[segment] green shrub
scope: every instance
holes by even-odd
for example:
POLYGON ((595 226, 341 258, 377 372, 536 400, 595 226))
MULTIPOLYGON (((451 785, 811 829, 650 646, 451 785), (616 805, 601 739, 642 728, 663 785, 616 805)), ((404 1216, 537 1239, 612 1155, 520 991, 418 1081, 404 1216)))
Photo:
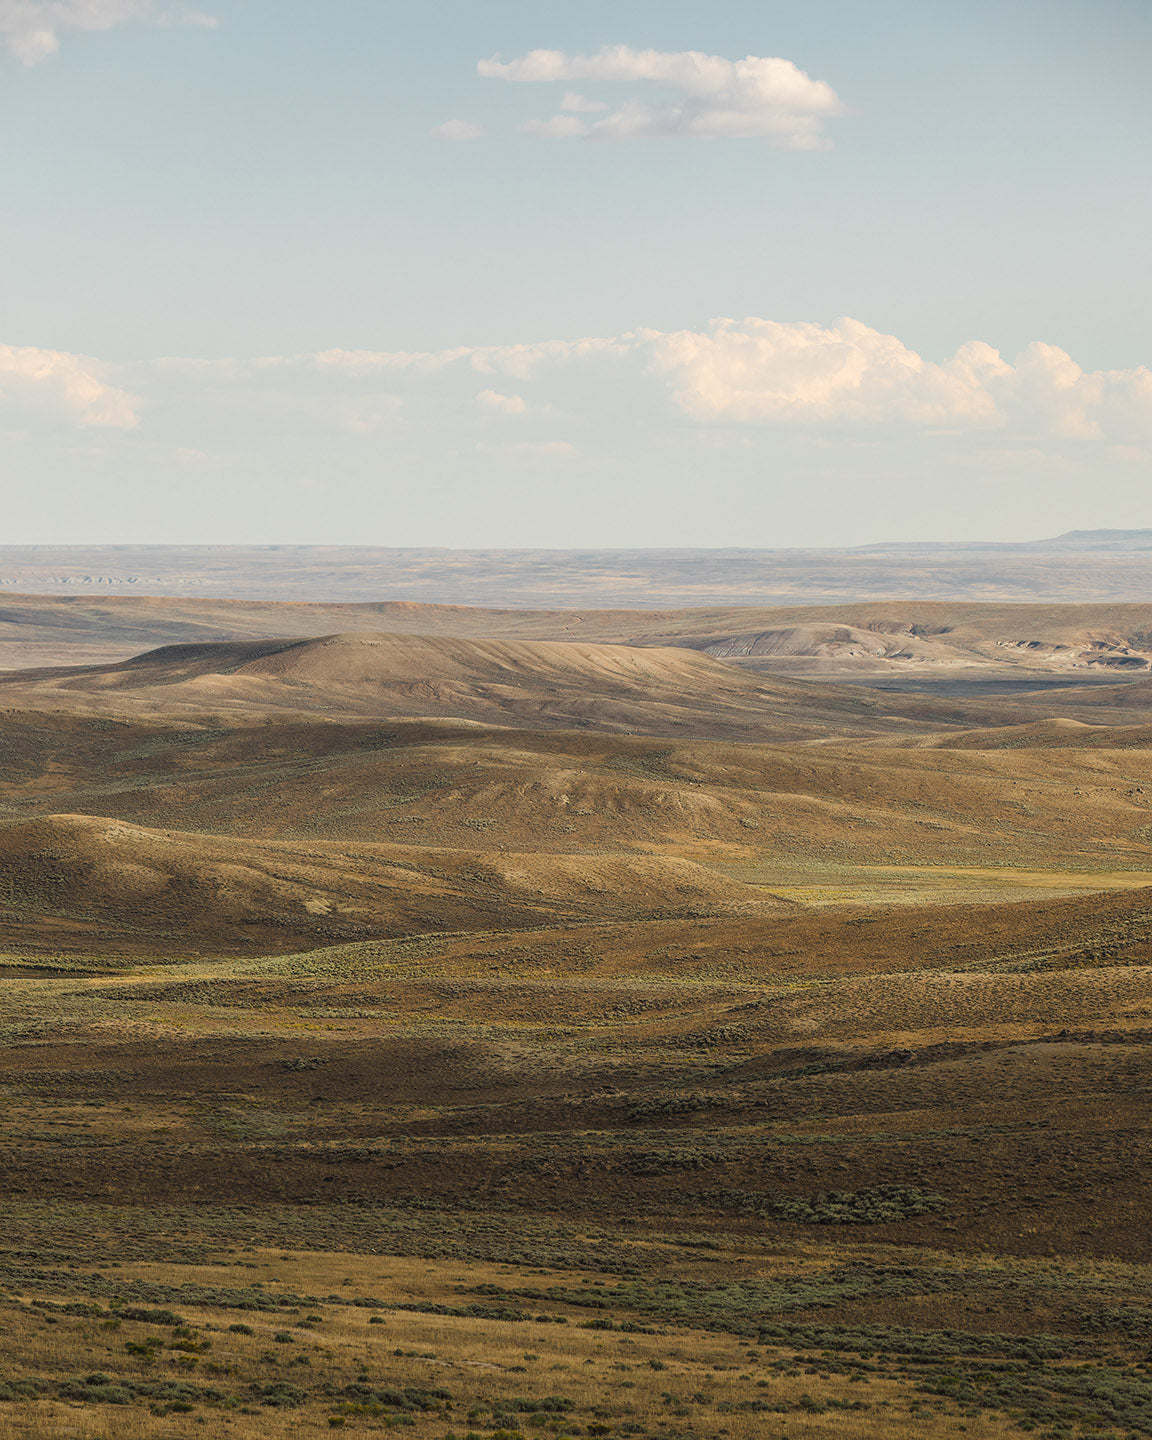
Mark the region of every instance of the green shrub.
POLYGON ((806 1224, 872 1224, 889 1223, 945 1209, 948 1202, 941 1196, 922 1192, 912 1187, 896 1185, 882 1185, 854 1191, 837 1191, 821 1193, 808 1198, 788 1198, 775 1201, 772 1208, 782 1218, 806 1224))

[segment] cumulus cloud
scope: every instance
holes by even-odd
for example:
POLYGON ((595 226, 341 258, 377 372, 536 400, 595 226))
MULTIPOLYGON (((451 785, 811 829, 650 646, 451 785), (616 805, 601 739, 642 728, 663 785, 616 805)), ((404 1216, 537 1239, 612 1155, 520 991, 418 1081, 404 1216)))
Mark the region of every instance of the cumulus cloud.
POLYGON ((496 417, 523 417, 525 445, 563 445, 537 429, 547 416, 563 415, 582 427, 672 424, 686 417, 699 425, 750 436, 755 429, 801 429, 815 437, 863 442, 908 433, 982 436, 1015 451, 1039 445, 1096 446, 1108 460, 1142 456, 1152 441, 1152 369, 1086 371, 1058 346, 1038 341, 1010 360, 984 341, 968 341, 944 359, 927 359, 898 338, 848 318, 831 325, 753 318, 715 320, 703 328, 674 331, 638 330, 613 336, 428 351, 328 351, 240 360, 159 359, 124 368, 56 351, 0 347, 0 413, 8 423, 36 417, 67 426, 133 427, 146 400, 148 429, 175 425, 200 435, 218 429, 380 436, 423 425, 489 426, 496 417))
POLYGON ((546 119, 530 119, 522 123, 519 128, 524 133, 542 138, 563 139, 583 138, 589 134, 588 124, 576 116, 567 114, 558 114, 546 119))
POLYGON ((479 75, 510 82, 646 82, 672 95, 669 99, 651 104, 633 97, 614 108, 570 91, 563 98, 558 116, 521 127, 532 133, 549 138, 587 137, 606 140, 680 137, 763 139, 782 149, 825 149, 828 143, 821 130, 825 119, 845 113, 843 104, 828 83, 813 79, 786 58, 750 56, 736 62, 697 51, 667 52, 609 45, 593 55, 571 55, 563 51, 537 50, 507 62, 496 58, 479 62, 479 75), (575 122, 576 114, 607 111, 594 121, 575 122))
POLYGON ((559 110, 563 112, 576 113, 602 113, 607 111, 612 107, 606 102, 594 101, 577 92, 566 91, 560 103, 559 110))
MULTIPOLYGON (((451 375, 496 377, 506 384, 536 385, 542 395, 516 396, 532 408, 553 400, 552 390, 579 374, 585 404, 651 380, 676 409, 699 422, 755 426, 848 427, 967 431, 1009 430, 1013 433, 1126 444, 1152 433, 1152 371, 1146 367, 1087 373, 1061 348, 1036 341, 1011 361, 983 340, 968 341, 943 360, 929 360, 897 338, 849 318, 826 325, 752 318, 718 319, 701 329, 674 331, 639 330, 614 336, 423 352, 334 351, 250 361, 250 368, 285 368, 359 382, 383 371, 430 391, 449 383, 451 375)), ((492 385, 478 403, 495 408, 503 392, 492 385)))
POLYGON ((188 24, 212 27, 217 23, 211 16, 180 6, 162 6, 151 0, 0 0, 0 36, 8 53, 28 67, 54 56, 60 48, 61 36, 68 33, 108 31, 126 23, 148 23, 156 25, 188 24))
POLYGON ((137 398, 107 380, 108 366, 87 357, 50 350, 0 345, 0 417, 22 423, 31 420, 116 429, 132 429, 138 424, 137 398))
POLYGON ((831 327, 751 318, 714 320, 707 330, 654 334, 649 341, 650 364, 670 382, 676 403, 694 418, 748 423, 859 424, 899 423, 923 427, 1010 428, 1068 438, 1091 439, 1152 428, 1152 369, 1085 373, 1064 350, 1036 341, 1011 363, 986 342, 969 341, 943 362, 928 361, 897 339, 848 318, 831 327))
POLYGON ((473 122, 453 119, 433 128, 429 133, 435 138, 450 141, 466 141, 478 139, 483 136, 485 132, 482 126, 473 122))
MULTIPOLYGON (((543 367, 570 364, 630 347, 633 336, 617 337, 587 337, 574 340, 556 340, 487 347, 458 347, 436 351, 351 351, 339 349, 287 357, 264 357, 248 363, 251 367, 275 369, 286 368, 312 370, 328 374, 367 375, 380 371, 430 374, 462 368, 481 375, 499 375, 521 380, 531 378, 543 367)), ((245 362, 221 361, 206 362, 172 360, 159 363, 176 366, 243 366, 245 362)))
POLYGON ((528 406, 523 396, 516 394, 507 394, 491 389, 484 389, 477 394, 476 401, 481 407, 506 415, 521 415, 526 413, 528 406))

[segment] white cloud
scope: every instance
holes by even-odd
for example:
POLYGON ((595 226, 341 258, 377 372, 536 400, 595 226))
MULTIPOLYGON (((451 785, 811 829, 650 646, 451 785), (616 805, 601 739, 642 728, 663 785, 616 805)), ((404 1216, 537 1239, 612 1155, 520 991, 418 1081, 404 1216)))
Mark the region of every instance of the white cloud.
POLYGON ((133 429, 138 422, 136 397, 106 381, 107 366, 90 358, 57 351, 0 345, 0 417, 21 422, 36 420, 115 429, 133 429))
POLYGON ((603 113, 611 108, 607 102, 594 101, 577 92, 566 91, 560 103, 559 110, 563 112, 576 113, 603 113))
POLYGON ((580 131, 556 124, 565 116, 535 123, 528 132, 562 139, 579 133, 600 139, 629 140, 643 138, 758 138, 787 149, 823 149, 829 143, 822 133, 823 120, 845 113, 843 104, 829 84, 814 79, 784 58, 749 56, 737 62, 695 51, 666 52, 611 45, 592 55, 572 55, 559 51, 537 50, 507 62, 495 58, 478 63, 480 76, 514 82, 561 82, 583 80, 607 82, 649 82, 676 97, 653 105, 632 98, 613 109, 569 91, 561 103, 561 111, 583 113, 605 108, 609 112, 580 131))
POLYGON ((159 25, 186 24, 214 27, 217 22, 210 16, 182 7, 157 6, 156 0, 0 0, 0 36, 8 53, 29 67, 52 57, 60 48, 61 36, 68 33, 108 31, 129 22, 159 25))
MULTIPOLYGON (((897 338, 847 318, 830 325, 751 318, 672 332, 639 330, 614 336, 432 351, 329 351, 241 360, 160 359, 120 368, 65 352, 0 346, 0 414, 6 422, 131 429, 144 414, 149 432, 176 428, 178 445, 198 444, 216 432, 339 434, 394 438, 429 425, 474 427, 474 438, 484 438, 494 417, 563 415, 581 427, 669 426, 683 416, 737 439, 768 428, 797 430, 816 442, 860 444, 909 433, 933 436, 942 447, 973 435, 1012 451, 1092 447, 1108 461, 1140 460, 1152 441, 1152 369, 1085 371, 1061 348, 1037 341, 1011 361, 982 341, 968 341, 947 358, 929 360, 897 338)), ((528 434, 522 443, 553 446, 568 444, 528 434)))
POLYGON ((156 363, 176 367, 207 367, 218 373, 222 367, 266 369, 288 368, 364 377, 380 370, 428 375, 462 367, 481 375, 504 375, 520 381, 534 376, 542 367, 583 361, 631 345, 635 336, 609 337, 591 337, 486 347, 461 347, 429 352, 391 351, 349 351, 338 349, 293 356, 261 358, 250 362, 224 361, 167 360, 156 363))
POLYGON ((507 415, 523 415, 528 409, 527 403, 523 396, 516 394, 507 394, 491 389, 486 389, 479 392, 476 396, 476 402, 483 407, 507 415))
POLYGON ((546 119, 531 119, 522 123, 519 128, 523 133, 543 138, 563 139, 582 138, 590 133, 590 127, 575 115, 558 114, 546 119))
POLYGON ((753 318, 742 321, 716 320, 706 331, 685 331, 661 335, 652 344, 652 363, 673 384, 676 400, 684 410, 701 419, 819 423, 895 419, 922 424, 949 424, 962 412, 970 421, 987 422, 996 412, 988 381, 1009 368, 992 348, 973 341, 942 366, 928 363, 897 339, 848 319, 829 329, 813 323, 783 323, 753 318))
POLYGON ((483 127, 473 122, 458 120, 453 119, 433 128, 429 133, 435 138, 450 141, 468 141, 482 137, 485 132, 483 127))
MULTIPOLYGON (((579 374, 584 398, 653 380, 677 409, 700 422, 810 427, 897 427, 946 432, 1006 430, 1016 434, 1128 444, 1152 434, 1152 369, 1086 372, 1061 348, 1036 341, 1011 362, 984 341, 968 341, 945 359, 930 361, 895 337, 848 318, 827 327, 813 322, 780 322, 752 317, 742 320, 716 319, 703 329, 672 332, 639 330, 615 336, 424 352, 333 352, 250 361, 249 370, 288 368, 357 383, 385 371, 428 393, 450 383, 450 376, 484 375, 538 387, 539 393, 515 397, 533 410, 553 401, 552 390, 579 374)), ((488 386, 478 403, 495 408, 503 392, 488 386)), ((207 362, 216 368, 238 362, 207 362)))
POLYGON ((1074 439, 1115 438, 1152 431, 1152 371, 1142 366, 1131 370, 1085 373, 1062 349, 1036 341, 1010 364, 990 344, 968 341, 944 362, 928 361, 897 339, 848 318, 831 327, 751 318, 743 321, 715 320, 706 331, 685 331, 651 336, 649 352, 652 366, 670 382, 677 405, 700 420, 816 425, 891 424, 968 429, 1002 428, 1074 439))

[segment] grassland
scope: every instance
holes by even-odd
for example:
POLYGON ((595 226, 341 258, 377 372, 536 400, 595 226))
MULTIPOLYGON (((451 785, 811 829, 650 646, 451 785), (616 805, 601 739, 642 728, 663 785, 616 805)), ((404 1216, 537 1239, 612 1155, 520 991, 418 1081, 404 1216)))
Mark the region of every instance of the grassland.
POLYGON ((7 710, 0 733, 0 1437, 158 1440, 411 1430, 417 1439, 808 1440, 1152 1436, 1152 1231, 1147 1218, 1152 1022, 1152 757, 1130 724, 1057 725, 991 703, 897 714, 906 701, 789 689, 799 741, 738 744, 709 735, 712 698, 697 705, 690 735, 630 734, 548 725, 323 714, 315 674, 304 710, 254 708, 165 716, 153 675, 145 708, 104 686, 99 713, 50 679, 53 707, 7 710))
MULTIPOLYGON (((1152 1252, 1145 1220, 1152 969, 1115 953, 1117 923, 1138 947, 1147 914, 1093 921, 1112 954, 1020 955, 1017 938, 991 959, 894 973, 799 965, 797 953, 735 960, 733 920, 639 925, 652 962, 602 954, 621 926, 364 943, 274 958, 146 963, 103 955, 67 962, 10 957, 2 990, 5 1228, 0 1255, 0 1327, 5 1329, 0 1434, 109 1436, 256 1435, 411 1428, 425 1435, 758 1436, 1147 1435, 1152 1427, 1152 1252)), ((835 912, 851 932, 864 912, 835 912)))

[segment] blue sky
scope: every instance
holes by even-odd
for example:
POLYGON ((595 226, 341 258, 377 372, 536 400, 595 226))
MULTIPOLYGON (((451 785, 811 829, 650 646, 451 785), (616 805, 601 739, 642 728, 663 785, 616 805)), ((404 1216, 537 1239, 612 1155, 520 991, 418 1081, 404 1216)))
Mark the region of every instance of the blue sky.
POLYGON ((1026 538, 1076 526, 1152 525, 1152 390, 1147 242, 1152 9, 1142 0, 804 1, 536 0, 215 0, 0 0, 0 451, 7 541, 342 541, 429 545, 848 544, 911 538, 1026 538))

